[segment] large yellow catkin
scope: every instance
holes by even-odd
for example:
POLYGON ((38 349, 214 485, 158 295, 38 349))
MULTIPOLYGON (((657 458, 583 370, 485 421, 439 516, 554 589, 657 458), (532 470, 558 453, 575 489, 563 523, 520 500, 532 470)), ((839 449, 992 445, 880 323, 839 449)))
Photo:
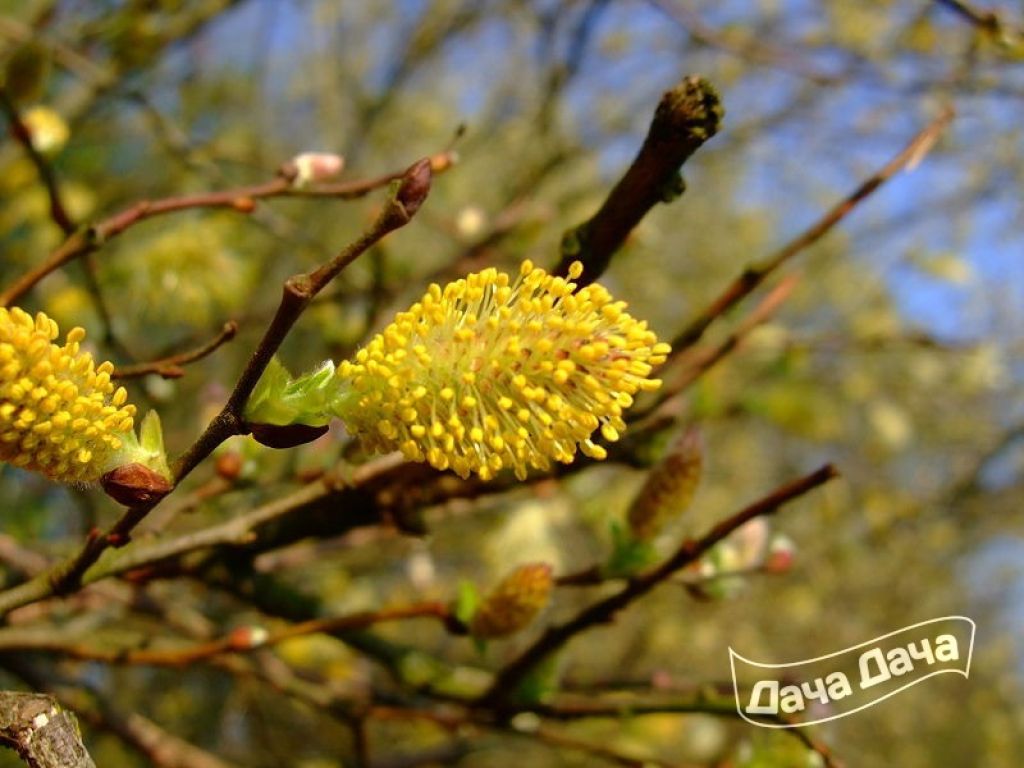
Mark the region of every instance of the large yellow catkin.
POLYGON ((703 461, 700 438, 696 430, 690 430, 674 443, 662 460, 648 475, 646 481, 630 507, 628 514, 629 527, 633 537, 644 542, 655 537, 669 520, 685 511, 692 501, 701 477, 703 461))
POLYGON ((401 450, 410 461, 426 461, 439 470, 451 469, 464 478, 473 472, 486 480, 505 467, 523 479, 530 467, 548 470, 552 460, 571 463, 578 448, 595 459, 606 458, 606 450, 591 439, 597 429, 606 441, 616 441, 626 426, 622 416, 637 392, 655 390, 661 382, 648 376, 670 351, 644 323, 627 314, 625 302, 614 301, 603 285, 592 284, 577 290, 572 280, 582 272, 579 262, 571 266, 570 281, 550 274, 526 261, 516 281, 492 268, 450 283, 444 288, 432 284, 425 296, 337 370, 343 394, 338 401, 337 414, 373 451, 401 450))
POLYGON ((529 626, 548 602, 553 585, 552 567, 544 563, 533 563, 520 566, 507 575, 486 597, 473 615, 469 625, 470 634, 478 638, 495 638, 508 636, 529 626))
POLYGON ((86 332, 77 326, 69 332, 62 347, 52 342, 60 335, 57 324, 43 313, 32 316, 17 307, 0 309, 0 460, 39 473, 59 482, 93 482, 112 467, 111 463, 132 431, 135 406, 126 403, 127 393, 123 387, 115 388, 111 380, 113 365, 107 361, 96 367, 91 354, 79 348, 86 332))

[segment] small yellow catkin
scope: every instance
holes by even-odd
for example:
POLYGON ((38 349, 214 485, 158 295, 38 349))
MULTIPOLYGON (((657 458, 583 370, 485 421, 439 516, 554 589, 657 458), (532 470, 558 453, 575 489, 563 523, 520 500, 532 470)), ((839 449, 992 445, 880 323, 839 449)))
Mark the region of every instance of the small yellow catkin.
POLYGON ((469 625, 470 634, 478 638, 495 638, 507 636, 526 628, 547 605, 553 585, 552 567, 544 563, 533 563, 520 566, 507 575, 486 597, 473 615, 469 625))
POLYGON ((448 284, 445 288, 432 284, 424 297, 337 369, 342 393, 335 411, 372 451, 401 450, 410 461, 424 461, 441 470, 451 469, 463 478, 474 472, 486 481, 502 468, 511 468, 521 480, 531 467, 547 471, 553 461, 571 463, 578 448, 595 459, 606 458, 606 450, 590 438, 597 429, 606 441, 616 441, 627 426, 621 416, 638 392, 658 389, 660 380, 648 378, 654 366, 664 362, 670 349, 642 322, 627 314, 625 302, 614 301, 603 285, 591 284, 578 290, 571 280, 582 273, 582 264, 572 264, 568 280, 550 275, 526 261, 516 281, 492 268, 448 284))
POLYGON ((703 461, 700 438, 697 430, 689 430, 675 443, 657 466, 649 473, 643 486, 631 505, 628 514, 629 528, 634 538, 643 541, 648 541, 654 538, 669 520, 685 511, 689 507, 700 481, 703 461))
POLYGON ((126 437, 132 433, 135 407, 126 403, 127 393, 123 387, 115 388, 111 380, 113 365, 109 362, 96 366, 91 355, 79 348, 86 332, 78 327, 70 330, 62 347, 52 342, 60 335, 57 324, 43 313, 32 316, 17 307, 0 309, 0 460, 39 473, 59 482, 93 482, 109 470, 126 437))

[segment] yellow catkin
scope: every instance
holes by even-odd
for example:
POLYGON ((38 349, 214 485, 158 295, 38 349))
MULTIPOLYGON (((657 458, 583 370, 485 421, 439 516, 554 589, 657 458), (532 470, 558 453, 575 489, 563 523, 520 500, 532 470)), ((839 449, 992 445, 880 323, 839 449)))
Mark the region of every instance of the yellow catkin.
POLYGON ((97 367, 91 355, 79 348, 85 333, 80 327, 70 330, 62 347, 52 342, 60 335, 57 324, 43 313, 32 316, 17 307, 0 309, 0 460, 40 473, 60 482, 93 482, 110 468, 110 463, 133 428, 134 406, 126 404, 127 392, 111 383, 112 364, 107 361, 97 367))
POLYGON ((409 460, 424 461, 441 470, 451 469, 464 478, 473 472, 486 480, 505 467, 523 479, 530 467, 548 470, 552 461, 571 462, 578 448, 595 459, 604 459, 607 451, 591 439, 596 430, 608 441, 617 440, 626 427, 622 415, 637 392, 657 389, 661 382, 648 376, 670 351, 644 323, 627 314, 625 302, 615 301, 604 287, 594 283, 578 290, 572 281, 583 269, 578 262, 571 267, 569 280, 547 274, 526 261, 516 281, 492 268, 450 283, 444 288, 432 284, 425 296, 337 370, 344 394, 338 401, 337 414, 373 451, 401 450, 409 460))
POLYGON ((701 479, 703 459, 699 435, 694 429, 685 433, 670 449, 663 459, 648 475, 645 483, 631 505, 628 516, 630 530, 635 538, 644 541, 654 538, 669 520, 683 512, 690 504, 701 479))
POLYGON ((552 567, 544 563, 533 563, 520 566, 507 575, 486 597, 473 615, 469 625, 470 633, 477 638, 495 638, 507 636, 526 628, 547 605, 553 585, 552 567))

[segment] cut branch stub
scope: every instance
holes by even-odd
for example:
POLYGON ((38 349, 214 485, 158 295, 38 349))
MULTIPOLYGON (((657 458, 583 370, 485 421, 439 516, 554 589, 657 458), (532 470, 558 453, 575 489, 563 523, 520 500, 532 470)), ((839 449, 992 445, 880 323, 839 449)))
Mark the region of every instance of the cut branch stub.
POLYGON ((689 76, 663 95, 654 114, 648 134, 635 159, 592 218, 566 231, 561 244, 561 260, 554 273, 565 276, 574 261, 581 261, 585 269, 577 284, 586 285, 599 278, 632 230, 657 203, 670 201, 682 194, 684 187, 680 173, 681 166, 705 142, 717 133, 724 113, 717 93, 708 81, 699 76, 689 76))
POLYGON ((82 742, 76 719, 73 714, 63 710, 52 697, 40 694, 8 692, 0 692, 0 745, 12 748, 30 768, 96 768, 82 742))

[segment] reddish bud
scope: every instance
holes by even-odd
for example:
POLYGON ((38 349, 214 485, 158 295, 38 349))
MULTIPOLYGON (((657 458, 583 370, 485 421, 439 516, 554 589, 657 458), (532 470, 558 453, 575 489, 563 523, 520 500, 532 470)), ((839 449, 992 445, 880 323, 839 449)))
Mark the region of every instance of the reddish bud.
POLYGON ((414 215, 428 196, 431 187, 432 173, 432 159, 425 158, 418 161, 408 168, 403 176, 399 187, 396 193, 395 198, 403 207, 409 216, 414 215))
POLYGON ((229 451, 219 455, 216 459, 215 464, 215 472, 222 478, 229 481, 234 481, 238 479, 241 474, 244 462, 241 454, 235 451, 229 451))
POLYGON ((116 501, 126 506, 138 506, 155 503, 168 494, 173 488, 171 482, 161 474, 139 463, 131 463, 115 468, 102 476, 100 482, 105 492, 116 501))

